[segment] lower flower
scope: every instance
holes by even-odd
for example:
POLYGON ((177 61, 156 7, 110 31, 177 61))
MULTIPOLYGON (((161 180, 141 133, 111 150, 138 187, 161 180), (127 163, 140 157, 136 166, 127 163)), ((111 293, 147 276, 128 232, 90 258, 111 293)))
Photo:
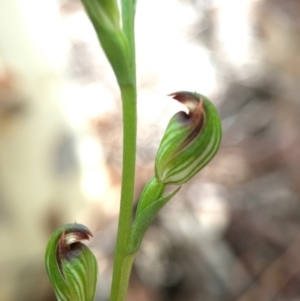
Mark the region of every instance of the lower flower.
POLYGON ((81 243, 82 240, 88 240, 92 235, 89 229, 83 225, 74 223, 62 226, 53 233, 48 244, 45 255, 45 263, 48 276, 53 287, 57 298, 60 301, 93 301, 95 295, 98 270, 97 261, 94 255, 87 246, 81 243))

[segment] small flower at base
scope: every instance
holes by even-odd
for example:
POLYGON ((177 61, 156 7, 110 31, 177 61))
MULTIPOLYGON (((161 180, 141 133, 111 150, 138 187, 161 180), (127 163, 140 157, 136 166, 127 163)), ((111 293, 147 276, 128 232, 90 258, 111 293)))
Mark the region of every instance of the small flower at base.
POLYGON ((47 247, 45 255, 45 263, 48 276, 55 292, 56 296, 59 301, 93 301, 96 289, 98 269, 96 258, 86 245, 81 243, 82 240, 88 240, 92 235, 88 228, 80 224, 68 224, 59 228, 52 234, 47 247))
POLYGON ((165 184, 173 184, 180 185, 186 182, 204 167, 214 156, 218 150, 221 141, 222 131, 220 118, 213 104, 205 97, 197 93, 186 92, 184 91, 170 94, 173 98, 186 105, 189 112, 179 112, 172 117, 168 125, 159 147, 155 162, 155 173, 158 180, 165 184))

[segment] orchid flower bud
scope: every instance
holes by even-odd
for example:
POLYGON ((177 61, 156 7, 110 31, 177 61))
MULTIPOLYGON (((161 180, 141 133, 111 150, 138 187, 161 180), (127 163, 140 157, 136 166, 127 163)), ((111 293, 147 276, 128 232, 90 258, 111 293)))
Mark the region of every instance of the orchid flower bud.
POLYGON ((120 30, 121 23, 120 20, 120 14, 117 0, 82 0, 83 4, 89 12, 90 11, 92 16, 96 19, 99 27, 104 28, 111 31, 120 30))
POLYGON ((215 155, 220 145, 222 133, 220 118, 213 104, 205 97, 197 93, 185 92, 176 92, 169 95, 188 107, 188 113, 181 111, 174 115, 170 121, 160 144, 155 163, 155 173, 158 180, 165 184, 175 184, 180 185, 186 182, 204 167, 215 155))
POLYGON ((124 85, 128 84, 131 80, 129 62, 128 64, 129 53, 128 42, 122 28, 122 24, 121 15, 118 2, 117 0, 81 0, 82 3, 93 25, 98 36, 98 38, 107 57, 113 69, 119 84, 124 85))
POLYGON ((83 225, 74 223, 62 226, 53 233, 47 247, 45 257, 45 263, 48 276, 53 287, 57 298, 60 301, 93 301, 96 289, 97 277, 98 270, 96 258, 87 246, 81 243, 82 240, 88 240, 93 234, 83 225))

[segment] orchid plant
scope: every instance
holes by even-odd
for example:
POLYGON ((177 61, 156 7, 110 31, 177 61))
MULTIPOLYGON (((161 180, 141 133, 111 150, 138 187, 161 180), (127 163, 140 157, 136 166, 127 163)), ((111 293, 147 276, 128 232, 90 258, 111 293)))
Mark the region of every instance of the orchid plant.
MULTIPOLYGON (((136 5, 136 0, 121 0, 119 5, 118 0, 81 0, 98 36, 101 45, 114 71, 121 95, 123 112, 123 152, 122 181, 120 209, 110 301, 125 301, 129 278, 134 258, 139 249, 146 231, 160 210, 179 190, 181 186, 189 180, 205 166, 214 156, 218 150, 220 144, 222 133, 220 118, 214 106, 209 99, 198 93, 183 91, 170 94, 173 98, 186 106, 188 112, 179 112, 171 118, 161 142, 156 156, 154 176, 146 185, 140 197, 134 221, 132 223, 136 149, 136 107, 137 97, 135 55, 134 20, 136 5), (179 186, 169 194, 164 194, 166 187, 171 184, 179 186)), ((61 227, 54 232, 46 248, 45 262, 48 275, 54 289, 58 301, 94 301, 97 278, 97 264, 94 254, 80 241, 88 239, 92 236, 91 231, 81 224, 69 224, 61 227)))

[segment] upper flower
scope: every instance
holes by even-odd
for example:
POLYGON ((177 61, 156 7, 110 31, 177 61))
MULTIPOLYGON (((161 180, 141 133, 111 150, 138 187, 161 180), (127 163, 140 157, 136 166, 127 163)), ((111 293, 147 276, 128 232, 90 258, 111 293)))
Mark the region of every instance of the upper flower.
POLYGON ((165 184, 175 184, 180 185, 186 182, 204 167, 215 155, 220 145, 222 133, 220 118, 213 104, 205 97, 197 93, 187 92, 183 91, 169 94, 175 99, 185 105, 188 109, 188 113, 182 111, 177 113, 171 118, 161 142, 156 158, 155 165, 155 173, 158 180, 165 184))

